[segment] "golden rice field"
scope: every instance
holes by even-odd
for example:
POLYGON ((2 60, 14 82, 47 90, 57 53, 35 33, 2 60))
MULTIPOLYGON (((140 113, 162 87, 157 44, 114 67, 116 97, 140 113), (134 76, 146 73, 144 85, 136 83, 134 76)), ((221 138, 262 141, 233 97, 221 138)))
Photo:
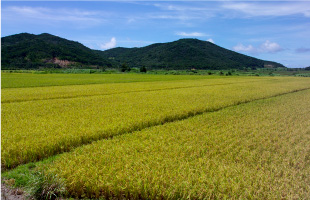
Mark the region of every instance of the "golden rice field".
POLYGON ((45 166, 47 172, 55 174, 65 182, 66 190, 75 197, 97 198, 101 196, 106 198, 127 199, 309 199, 310 193, 310 90, 299 92, 231 107, 212 113, 207 113, 184 120, 150 128, 116 137, 110 140, 102 140, 76 149, 59 157, 51 164, 45 166))
POLYGON ((58 177, 64 185, 67 197, 133 199, 292 199, 310 197, 310 108, 308 104, 310 97, 310 79, 291 77, 235 77, 201 76, 125 75, 94 75, 94 80, 87 74, 77 76, 48 74, 43 79, 41 74, 14 74, 14 78, 7 76, 2 82, 1 106, 1 161, 2 169, 8 170, 25 163, 34 162, 59 154, 54 162, 49 162, 38 169, 46 174, 58 177))
MULTIPOLYGON (((207 86, 231 84, 236 83, 261 81, 263 78, 249 77, 245 77, 242 79, 234 77, 218 77, 211 80, 207 81, 203 79, 194 80, 170 81, 164 81, 162 80, 150 82, 143 82, 143 85, 139 82, 122 83, 106 84, 100 84, 92 85, 94 84, 76 85, 50 86, 48 87, 44 86, 22 88, 10 88, 2 89, 2 97, 1 102, 3 103, 18 102, 40 100, 57 99, 63 99, 81 97, 86 97, 104 95, 108 95, 124 93, 147 91, 151 91, 173 89, 191 88, 207 86)), ((264 79, 269 80, 268 77, 264 79)))
MULTIPOLYGON (((118 83, 141 82, 167 81, 184 80, 194 80, 205 79, 205 76, 197 76, 185 75, 181 76, 167 75, 156 75, 130 74, 43 74, 21 73, 1 73, 1 88, 14 88, 37 87, 53 86, 74 85, 97 84, 118 83)), ((215 76, 211 77, 208 77, 208 79, 219 78, 215 76)))

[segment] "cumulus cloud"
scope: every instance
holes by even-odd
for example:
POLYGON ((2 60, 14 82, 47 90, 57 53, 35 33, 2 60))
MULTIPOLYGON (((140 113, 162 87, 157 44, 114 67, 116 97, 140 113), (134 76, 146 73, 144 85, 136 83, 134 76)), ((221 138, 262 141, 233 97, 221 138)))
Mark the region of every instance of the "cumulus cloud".
POLYGON ((310 52, 310 48, 304 48, 303 47, 296 49, 295 52, 298 53, 303 53, 310 52))
POLYGON ((262 52, 273 53, 278 52, 283 50, 283 48, 278 44, 274 42, 271 42, 268 40, 266 41, 262 44, 258 50, 260 50, 262 52))
POLYGON ((215 43, 213 39, 211 38, 206 41, 213 43, 214 44, 215 43))
POLYGON ((206 34, 198 32, 193 32, 189 33, 183 32, 177 32, 176 35, 187 37, 195 37, 208 36, 206 34))
POLYGON ((106 43, 102 44, 99 45, 101 49, 108 49, 116 47, 116 38, 114 37, 112 37, 110 41, 106 43))
POLYGON ((267 40, 266 41, 259 46, 260 47, 255 47, 251 45, 248 45, 246 46, 242 44, 239 44, 233 47, 233 50, 241 52, 247 52, 252 54, 267 53, 275 53, 283 50, 283 48, 278 44, 274 42, 269 42, 271 41, 267 40))
POLYGON ((232 48, 236 51, 244 52, 255 53, 256 51, 256 47, 255 49, 252 45, 244 46, 243 44, 239 44, 235 46, 232 48))

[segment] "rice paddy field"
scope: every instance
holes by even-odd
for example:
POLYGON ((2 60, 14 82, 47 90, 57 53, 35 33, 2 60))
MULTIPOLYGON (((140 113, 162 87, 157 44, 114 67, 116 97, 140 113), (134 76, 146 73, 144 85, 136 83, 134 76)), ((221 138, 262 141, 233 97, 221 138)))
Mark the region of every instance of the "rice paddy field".
MULTIPOLYGON (((1 164, 4 178, 11 179, 24 176, 23 172, 17 171, 25 166, 40 176, 42 190, 37 198, 42 198, 44 194, 51 198, 58 196, 78 198, 109 199, 310 199, 310 79, 305 77, 270 77, 176 76, 121 74, 114 75, 104 74, 2 74, 1 105, 1 164)), ((30 179, 24 187, 33 184, 30 179)))

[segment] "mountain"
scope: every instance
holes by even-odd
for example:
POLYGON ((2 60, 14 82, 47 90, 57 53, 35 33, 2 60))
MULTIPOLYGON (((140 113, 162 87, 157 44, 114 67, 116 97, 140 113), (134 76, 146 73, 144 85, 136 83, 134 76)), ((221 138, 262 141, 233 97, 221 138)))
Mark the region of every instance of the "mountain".
POLYGON ((77 42, 68 40, 49 34, 45 33, 37 35, 26 33, 22 33, 1 38, 1 51, 2 61, 1 59, 2 69, 34 69, 42 67, 54 67, 58 68, 63 67, 73 67, 77 68, 82 67, 97 67, 111 66, 110 62, 103 58, 94 51, 77 42))
POLYGON ((257 68, 270 67, 268 68, 285 67, 279 63, 261 60, 256 58, 244 55, 221 47, 209 42, 196 39, 181 39, 177 41, 165 43, 158 43, 139 48, 125 48, 119 47, 104 51, 98 51, 99 54, 108 59, 120 65, 124 63, 130 67, 140 67, 144 66, 149 68, 166 69, 189 69, 193 68, 198 69, 236 69, 253 68, 257 68))
POLYGON ((145 67, 149 69, 231 69, 258 68, 266 68, 285 67, 278 63, 262 60, 234 52, 223 48, 209 42, 196 39, 181 39, 177 41, 165 43, 158 43, 139 48, 124 48, 120 47, 111 49, 105 51, 93 50, 77 42, 65 39, 49 34, 45 33, 37 35, 26 33, 22 33, 1 38, 1 43, 2 69, 37 69, 41 67, 66 68, 66 67, 77 68, 93 68, 120 67, 123 65, 130 67, 145 67))

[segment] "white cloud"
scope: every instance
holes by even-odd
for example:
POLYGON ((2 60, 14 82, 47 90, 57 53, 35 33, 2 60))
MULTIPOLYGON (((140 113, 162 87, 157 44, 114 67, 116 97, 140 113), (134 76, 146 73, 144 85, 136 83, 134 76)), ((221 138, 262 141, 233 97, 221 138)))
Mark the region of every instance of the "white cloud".
POLYGON ((286 16, 290 15, 301 14, 305 16, 306 17, 310 17, 310 6, 309 2, 301 2, 303 1, 298 2, 294 1, 296 2, 273 2, 255 3, 251 2, 243 3, 236 2, 232 3, 225 3, 221 6, 225 9, 232 10, 246 14, 246 16, 286 16))
POLYGON ((154 6, 164 10, 177 11, 204 11, 209 9, 206 7, 188 6, 190 5, 184 6, 176 5, 164 3, 157 3, 153 4, 154 6))
POLYGON ((144 19, 163 19, 176 20, 185 21, 192 20, 196 20, 200 18, 199 16, 191 15, 184 13, 168 13, 170 14, 164 13, 152 13, 150 14, 145 16, 144 19))
POLYGON ((127 23, 132 23, 136 21, 136 19, 132 17, 130 17, 127 19, 127 23))
POLYGON ((252 45, 244 46, 243 44, 239 44, 235 46, 234 45, 233 50, 241 52, 243 52, 256 53, 256 47, 255 49, 252 45))
POLYGON ((213 39, 211 38, 206 41, 213 43, 214 44, 215 43, 213 39))
POLYGON ((177 32, 176 35, 187 37, 197 37, 208 36, 206 34, 198 32, 193 32, 189 33, 183 32, 177 32))
POLYGON ((116 38, 114 37, 112 37, 110 41, 104 44, 101 44, 99 45, 101 49, 108 49, 116 47, 116 38))
POLYGON ((266 41, 262 44, 258 50, 262 52, 273 53, 278 52, 283 50, 283 48, 278 44, 274 42, 271 42, 268 40, 266 41))
POLYGON ((19 6, 10 6, 2 8, 2 15, 5 16, 6 20, 12 21, 12 23, 23 21, 23 23, 42 24, 53 24, 53 25, 61 23, 61 22, 66 24, 70 23, 71 25, 73 24, 77 27, 87 27, 101 24, 105 20, 98 17, 99 13, 97 12, 93 12, 85 11, 77 9, 58 9, 41 7, 19 6))
MULTIPOLYGON (((155 3, 150 3, 149 5, 153 6, 159 9, 151 13, 144 16, 144 17, 152 19, 164 19, 177 20, 182 23, 186 23, 186 24, 190 21, 194 23, 198 21, 204 21, 210 18, 215 16, 215 12, 213 7, 207 6, 206 3, 202 2, 194 2, 188 3, 180 2, 176 3, 172 2, 168 3, 163 2, 159 2, 155 3)), ((193 24, 187 24, 191 26, 193 24)))
MULTIPOLYGON (((152 5, 158 8, 165 13, 169 12, 169 13, 173 15, 168 17, 171 18, 183 20, 203 20, 214 17, 235 17, 239 18, 250 17, 273 16, 279 16, 302 15, 305 17, 310 17, 310 6, 309 1, 282 1, 278 0, 274 2, 267 0, 261 1, 249 0, 248 2, 244 2, 240 0, 235 1, 225 0, 221 0, 211 6, 207 3, 203 1, 191 2, 190 4, 182 3, 164 3, 166 2, 155 3, 152 5)), ((163 14, 158 16, 163 17, 163 14)))
POLYGON ((278 44, 274 42, 269 42, 271 41, 267 40, 266 41, 259 46, 260 47, 255 47, 251 45, 248 45, 246 46, 242 44, 239 44, 233 47, 233 50, 240 52, 247 52, 252 54, 267 53, 275 53, 283 50, 283 48, 278 44))

